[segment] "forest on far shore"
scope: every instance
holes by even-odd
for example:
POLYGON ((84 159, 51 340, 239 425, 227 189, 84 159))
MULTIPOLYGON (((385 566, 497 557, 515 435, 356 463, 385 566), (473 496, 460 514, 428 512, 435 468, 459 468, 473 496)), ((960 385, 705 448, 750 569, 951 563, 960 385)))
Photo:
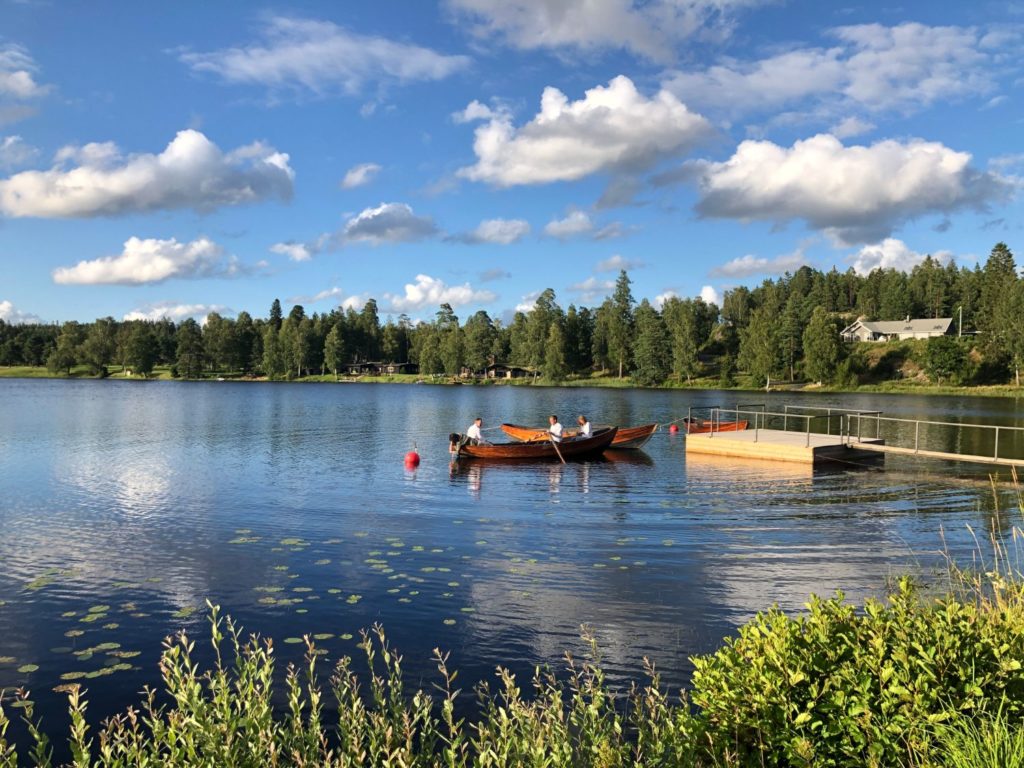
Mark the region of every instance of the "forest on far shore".
POLYGON ((93 323, 9 324, 0 320, 0 366, 44 366, 53 375, 106 376, 119 370, 146 377, 161 367, 177 378, 242 377, 278 380, 345 374, 348 365, 368 361, 416 364, 420 375, 473 376, 494 362, 525 368, 547 383, 611 377, 644 386, 708 384, 762 386, 778 381, 849 385, 912 376, 924 381, 957 385, 1019 383, 1024 359, 1024 285, 1009 247, 997 242, 984 264, 970 268, 926 258, 909 272, 877 268, 865 277, 851 270, 825 272, 806 266, 754 288, 737 287, 725 292, 721 307, 698 298, 667 297, 658 308, 649 299, 635 300, 627 272, 621 271, 612 294, 596 307, 561 306, 553 289, 544 290, 528 312, 517 312, 507 325, 481 310, 461 320, 450 305, 441 305, 432 320, 413 322, 405 315, 382 317, 373 298, 360 308, 309 314, 298 304, 285 315, 277 299, 264 319, 244 312, 232 319, 212 312, 202 321, 96 319, 93 323), (906 318, 954 318, 955 335, 914 342, 848 344, 841 341, 839 331, 855 319, 899 320, 906 318))

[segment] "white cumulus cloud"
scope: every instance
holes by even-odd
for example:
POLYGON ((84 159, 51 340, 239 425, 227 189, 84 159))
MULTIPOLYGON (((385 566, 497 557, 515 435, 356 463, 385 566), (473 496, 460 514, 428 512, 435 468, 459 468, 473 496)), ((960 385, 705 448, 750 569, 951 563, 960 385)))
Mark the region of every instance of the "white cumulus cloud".
POLYGON ((869 146, 845 146, 832 135, 820 134, 785 148, 768 141, 743 141, 728 161, 702 164, 698 213, 706 217, 783 222, 794 219, 804 220, 812 229, 823 230, 846 243, 867 242, 888 235, 894 227, 907 220, 930 213, 945 213, 964 208, 983 209, 988 202, 1005 197, 1008 183, 992 173, 981 172, 971 167, 969 153, 954 151, 937 142, 885 140, 869 146))
POLYGON ((438 228, 432 218, 425 216, 417 216, 409 205, 404 203, 382 203, 374 208, 367 208, 347 221, 340 235, 342 243, 365 242, 375 245, 394 242, 411 242, 426 239, 438 233, 438 228))
MULTIPOLYGON (((926 254, 919 253, 911 249, 901 240, 894 238, 887 238, 880 242, 864 246, 853 258, 853 268, 859 275, 866 275, 875 269, 894 269, 898 271, 909 272, 926 258, 926 254)), ((952 253, 948 251, 940 251, 932 254, 932 258, 942 264, 948 264, 952 259, 952 253)))
POLYGON ((270 251, 273 253, 286 256, 293 261, 299 262, 311 260, 313 253, 313 248, 308 244, 289 241, 276 243, 270 246, 270 251))
POLYGON ((604 297, 615 287, 615 282, 608 280, 604 280, 591 276, 580 282, 568 286, 568 290, 579 295, 580 301, 590 303, 595 301, 604 297))
POLYGON ((466 56, 441 54, 431 49, 382 37, 357 34, 328 21, 277 16, 269 20, 260 41, 241 46, 205 53, 188 52, 181 55, 181 60, 197 72, 209 72, 229 83, 260 85, 275 91, 284 89, 324 95, 339 91, 355 95, 367 84, 402 83, 443 79, 467 67, 470 61, 466 56))
POLYGON ((722 37, 730 33, 737 9, 763 4, 763 0, 584 0, 447 0, 447 5, 461 27, 468 26, 472 33, 481 38, 496 37, 514 47, 522 49, 572 49, 584 52, 603 49, 623 49, 645 58, 659 62, 671 60, 680 41, 696 36, 722 37))
POLYGON ((38 68, 34 60, 24 47, 16 44, 0 45, 0 99, 7 100, 26 100, 35 99, 43 96, 50 90, 49 86, 39 84, 35 78, 38 68))
POLYGON ((511 115, 505 112, 495 113, 475 130, 474 147, 477 163, 458 171, 458 176, 502 187, 576 180, 599 172, 636 173, 647 169, 664 159, 684 153, 710 134, 710 124, 701 116, 692 112, 672 94, 663 89, 650 99, 640 94, 629 77, 617 76, 606 86, 598 86, 587 91, 583 99, 571 102, 558 88, 548 87, 543 92, 540 111, 529 123, 517 128, 513 124, 511 115))
POLYGON ((664 86, 695 107, 733 115, 777 111, 788 108, 803 108, 826 117, 844 110, 911 112, 941 101, 988 94, 995 88, 996 59, 984 31, 972 27, 930 26, 918 23, 905 23, 893 26, 869 24, 840 27, 828 31, 837 44, 827 47, 804 47, 778 53, 758 60, 723 59, 704 70, 671 72, 664 80, 664 86))
POLYGON ((24 141, 20 136, 12 135, 0 138, 0 169, 8 169, 29 164, 38 156, 38 150, 24 141))
POLYGON ((623 270, 639 269, 646 266, 645 262, 634 259, 629 259, 619 254, 615 254, 607 259, 600 261, 595 267, 594 271, 599 273, 616 272, 623 270))
POLYGON ((405 284, 403 294, 384 293, 384 297, 387 307, 393 312, 413 312, 447 303, 453 308, 473 304, 488 304, 494 301, 497 297, 492 291, 476 290, 468 282, 461 285, 447 285, 441 279, 418 273, 414 282, 405 284))
POLYGON ((507 245, 517 242, 530 233, 531 228, 528 222, 518 219, 498 219, 483 220, 472 232, 454 237, 455 240, 471 244, 481 244, 485 243, 507 245))
POLYGON ((570 212, 565 218, 552 220, 544 228, 545 234, 551 237, 564 240, 590 233, 594 229, 594 225, 589 215, 583 211, 576 210, 570 212))
POLYGON ((211 313, 216 313, 227 316, 235 314, 234 310, 219 304, 180 303, 172 301, 164 301, 144 305, 127 313, 123 317, 124 321, 141 320, 154 321, 164 319, 169 319, 176 322, 191 318, 205 322, 205 318, 211 313))
POLYGON ((721 296, 717 290, 711 285, 706 285, 701 288, 700 297, 705 303, 721 306, 721 296))
POLYGON ((11 324, 22 324, 41 323, 41 318, 37 315, 18 310, 10 300, 2 300, 0 303, 0 319, 6 323, 11 324))
POLYGON ((749 254, 733 259, 711 270, 710 275, 737 278, 765 274, 777 275, 794 271, 806 263, 803 248, 796 251, 771 258, 759 257, 749 254))
POLYGON ((143 239, 132 237, 126 241, 121 254, 90 260, 84 260, 71 267, 59 267, 51 274, 55 283, 88 285, 99 284, 135 285, 161 282, 174 278, 195 278, 238 275, 243 271, 233 257, 227 257, 222 246, 205 237, 189 242, 180 242, 175 239, 143 239))
POLYGON ((375 163, 364 163, 353 167, 346 173, 340 184, 342 189, 353 189, 365 185, 371 181, 377 174, 381 170, 381 166, 375 163))
POLYGON ((65 148, 58 153, 56 166, 46 171, 25 171, 0 181, 0 213, 12 217, 79 218, 186 208, 208 211, 224 206, 252 203, 271 198, 289 199, 292 193, 294 173, 288 164, 289 156, 258 142, 224 153, 201 132, 189 129, 179 132, 162 153, 123 156, 112 143, 88 144, 79 148, 65 148))

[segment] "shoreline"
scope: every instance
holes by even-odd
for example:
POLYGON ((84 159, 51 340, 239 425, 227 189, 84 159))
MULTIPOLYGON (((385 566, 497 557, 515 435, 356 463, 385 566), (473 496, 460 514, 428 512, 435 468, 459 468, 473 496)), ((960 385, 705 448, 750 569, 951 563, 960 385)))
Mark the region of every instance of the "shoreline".
MULTIPOLYGON (((230 376, 226 377, 172 378, 168 369, 161 369, 149 378, 114 373, 101 377, 82 372, 69 375, 53 374, 44 367, 15 366, 0 368, 0 379, 33 379, 150 382, 223 383, 227 382, 259 384, 296 383, 311 384, 383 384, 491 387, 495 386, 610 389, 706 391, 765 392, 763 387, 745 386, 721 387, 717 381, 698 379, 688 385, 671 381, 659 386, 640 386, 628 379, 606 378, 576 379, 554 382, 538 379, 501 380, 459 379, 447 376, 439 380, 408 374, 397 374, 386 376, 337 377, 331 374, 308 376, 284 380, 271 380, 264 377, 230 376)), ((875 384, 865 384, 854 387, 821 386, 811 383, 784 383, 767 391, 773 393, 790 393, 798 396, 806 394, 847 394, 924 395, 1020 398, 1024 397, 1024 388, 1013 384, 966 386, 956 386, 909 383, 894 380, 875 384)))

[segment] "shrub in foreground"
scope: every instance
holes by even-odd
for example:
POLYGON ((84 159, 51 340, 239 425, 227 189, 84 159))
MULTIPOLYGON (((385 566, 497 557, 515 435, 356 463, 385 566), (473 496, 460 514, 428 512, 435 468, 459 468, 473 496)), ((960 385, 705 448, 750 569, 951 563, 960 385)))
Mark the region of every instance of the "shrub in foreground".
MULTIPOLYGON (((377 626, 361 640, 369 672, 360 679, 347 657, 336 665, 328 684, 336 704, 327 716, 317 670, 319 652, 310 642, 304 669, 289 668, 283 686, 275 686, 273 647, 269 641, 241 637, 239 628, 210 608, 215 663, 203 672, 193 659, 194 642, 183 634, 166 642, 160 665, 165 693, 147 691, 143 704, 112 719, 93 735, 86 722, 84 693, 77 685, 67 686, 71 723, 68 745, 75 766, 450 766, 887 766, 1024 766, 1024 734, 1020 725, 1024 702, 1024 583, 992 576, 968 590, 936 600, 921 593, 908 579, 901 580, 886 602, 869 601, 858 611, 839 596, 829 600, 812 599, 804 616, 788 617, 775 608, 754 618, 712 655, 694 659, 693 702, 670 699, 650 665, 647 683, 618 696, 605 683, 595 642, 588 636, 590 652, 582 663, 567 655, 567 675, 537 669, 527 692, 510 672, 500 669, 493 690, 485 683, 478 688, 479 710, 470 723, 457 715, 455 679, 444 654, 434 651, 440 680, 433 695, 403 687, 401 661, 377 626)), ((34 747, 23 757, 40 766, 50 766, 50 745, 25 700, 24 718, 34 747)), ((15 768, 20 758, 4 738, 9 724, 0 705, 0 768, 15 768)))

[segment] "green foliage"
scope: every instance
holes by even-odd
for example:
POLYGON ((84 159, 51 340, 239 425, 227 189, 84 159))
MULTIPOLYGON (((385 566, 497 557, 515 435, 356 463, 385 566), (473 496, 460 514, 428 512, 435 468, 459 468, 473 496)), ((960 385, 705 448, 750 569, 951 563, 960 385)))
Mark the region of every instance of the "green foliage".
POLYGON ((928 339, 924 357, 924 364, 927 371, 940 385, 942 380, 951 378, 960 379, 965 375, 968 360, 966 348, 954 337, 944 336, 928 339))
POLYGON ((803 334, 804 364, 806 374, 811 380, 822 382, 831 380, 835 374, 840 356, 839 332, 835 323, 823 307, 816 307, 803 334))
POLYGON ((974 719, 960 718, 947 725, 942 723, 937 729, 936 740, 939 745, 934 765, 938 768, 1024 768, 1024 729, 1019 718, 1012 717, 1001 709, 993 714, 986 714, 974 719))
POLYGON ((556 321, 551 323, 546 342, 544 361, 542 371, 545 378, 552 382, 559 382, 565 379, 568 372, 565 350, 566 345, 560 322, 556 321))
POLYGON ((635 312, 635 339, 632 352, 634 363, 633 378, 643 386, 653 386, 663 383, 667 378, 671 369, 671 352, 668 331, 660 314, 644 299, 635 312))
MULTIPOLYGON (((563 676, 538 667, 528 687, 499 667, 495 691, 485 682, 478 687, 479 705, 471 721, 456 717, 456 673, 448 668, 448 657, 435 650, 439 680, 433 694, 405 687, 401 659, 377 626, 359 644, 369 674, 359 678, 349 657, 337 663, 329 682, 336 706, 325 706, 317 650, 307 637, 307 657, 301 669, 290 666, 281 686, 271 642, 243 637, 240 629, 211 606, 210 625, 215 662, 205 671, 194 660, 195 642, 184 634, 166 641, 160 664, 164 692, 148 691, 141 707, 116 716, 92 736, 85 718, 86 704, 78 685, 67 685, 71 722, 68 743, 75 765, 118 766, 154 765, 483 766, 736 766, 1001 766, 1024 766, 1024 584, 995 572, 974 576, 954 571, 953 589, 942 598, 930 597, 904 577, 884 602, 869 600, 859 609, 838 596, 827 600, 812 598, 803 616, 791 617, 774 608, 748 622, 714 654, 693 659, 692 699, 669 700, 652 665, 646 665, 647 683, 617 694, 606 682, 594 636, 585 629, 586 653, 582 663, 568 653, 563 676)), ((39 766, 50 766, 50 737, 34 720, 28 692, 17 692, 29 738, 29 754, 19 756, 7 739, 9 723, 0 705, 0 767, 17 766, 20 756, 39 766)))
POLYGON ((1024 709, 1024 585, 993 578, 989 593, 929 600, 907 579, 902 579, 885 604, 869 600, 861 613, 838 596, 829 600, 811 599, 806 616, 792 618, 775 609, 759 615, 714 655, 695 660, 693 701, 700 707, 711 751, 721 760, 729 755, 739 764, 774 766, 895 766, 932 753, 941 744, 936 725, 1003 710, 1018 719, 1024 709))

